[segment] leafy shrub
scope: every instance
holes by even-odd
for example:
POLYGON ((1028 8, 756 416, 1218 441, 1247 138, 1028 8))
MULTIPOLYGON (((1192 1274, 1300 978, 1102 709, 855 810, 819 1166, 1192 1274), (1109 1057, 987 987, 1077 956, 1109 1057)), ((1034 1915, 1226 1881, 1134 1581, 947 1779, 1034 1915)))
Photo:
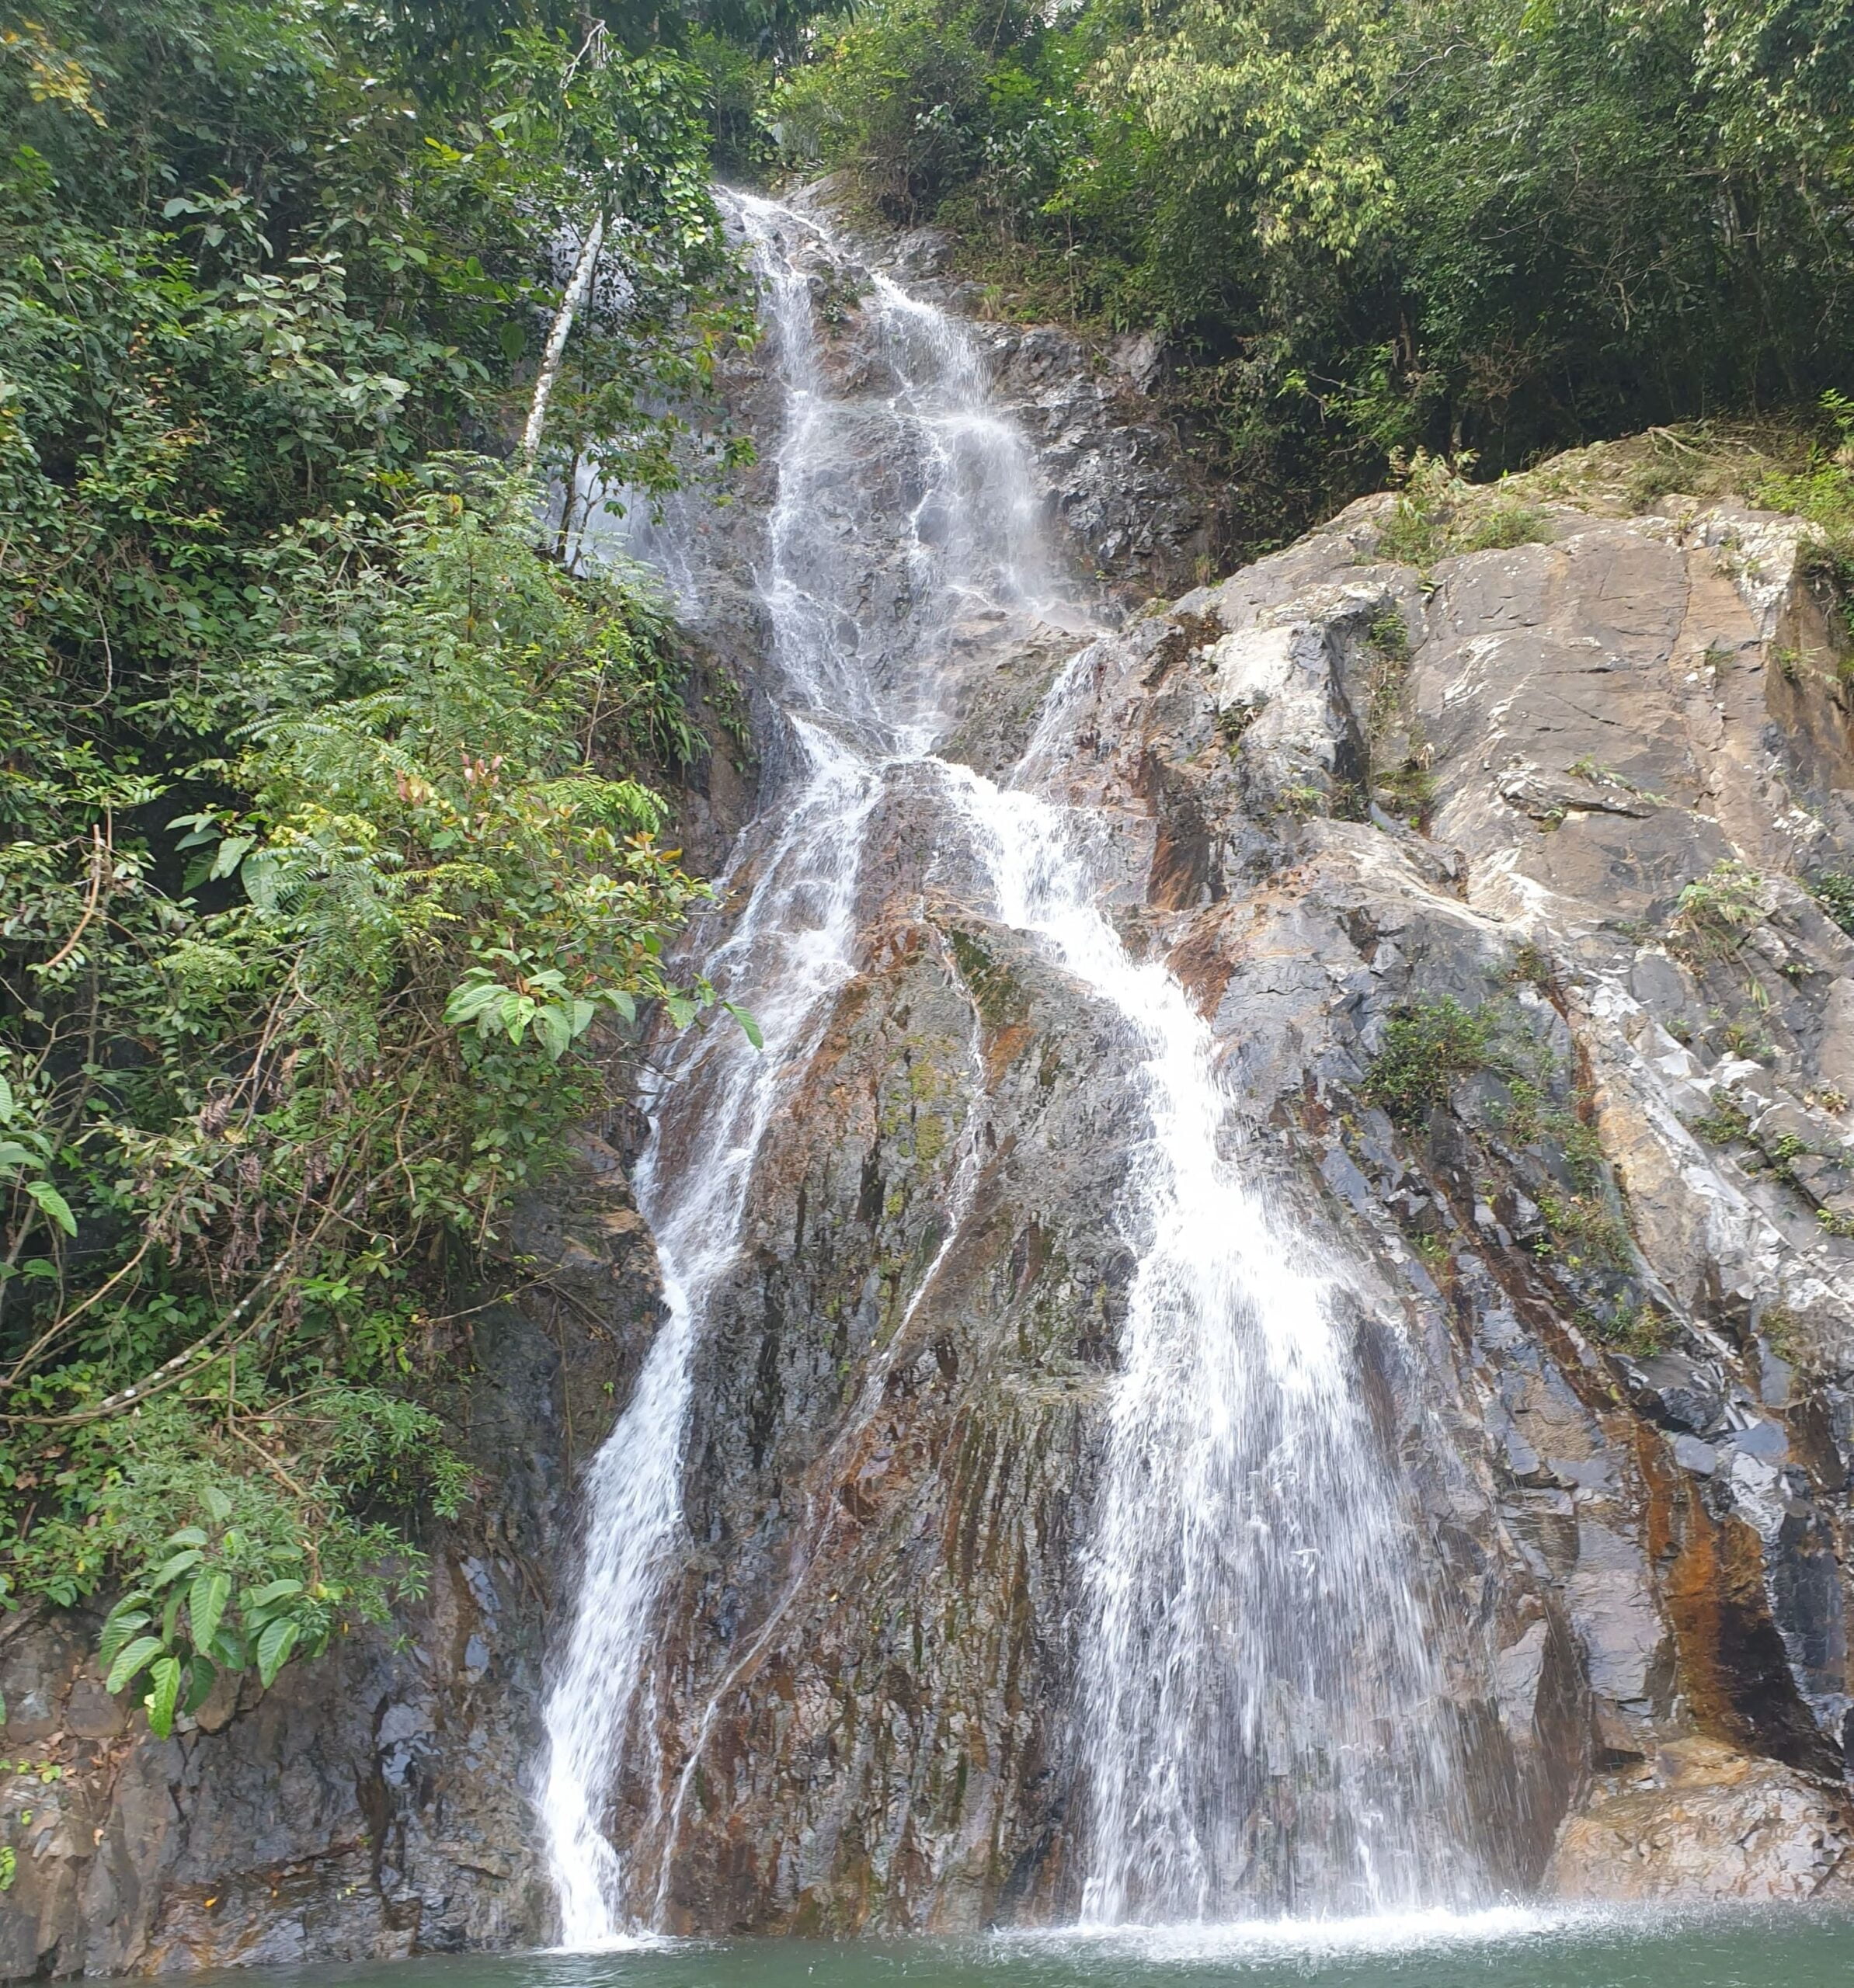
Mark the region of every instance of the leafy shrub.
POLYGON ((12 940, 16 1017, 1 1044, 15 1137, 0 1152, 16 1185, 5 1318, 12 1402, 0 1461, 9 1487, 0 1568, 8 1591, 72 1602, 120 1567, 132 1594, 114 1618, 150 1677, 157 1719, 207 1689, 212 1667, 276 1664, 322 1647, 338 1618, 373 1620, 419 1587, 418 1556, 381 1513, 455 1510, 463 1479, 433 1415, 395 1395, 431 1359, 432 1247, 481 1243, 510 1196, 558 1163, 560 1135, 601 1097, 605 1077, 582 1045, 600 1011, 627 1024, 653 998, 688 1021, 709 997, 665 978, 663 944, 703 892, 653 841, 663 805, 645 787, 597 770, 606 740, 634 752, 642 711, 664 693, 653 612, 612 579, 572 577, 534 546, 531 492, 489 464, 440 462, 397 518, 297 543, 280 565, 274 626, 244 673, 242 752, 215 775, 230 799, 194 809, 63 883, 52 843, 23 839, 9 858, 24 890, 12 940), (138 1045, 133 1058, 75 1065, 61 1051, 70 1032, 138 1045), (233 1614, 211 1617, 217 1570, 233 1614))
POLYGON ((1836 872, 1818 876, 1811 885, 1815 895, 1831 918, 1844 931, 1854 936, 1854 878, 1836 872))
POLYGON ((1670 931, 1678 948, 1699 958, 1721 958, 1736 953, 1751 930, 1768 913, 1767 888, 1759 871, 1734 859, 1720 860, 1706 875, 1685 885, 1677 900, 1670 931))
POLYGON ((1602 1311, 1587 1311, 1579 1313, 1577 1322, 1590 1336, 1606 1350, 1645 1359, 1665 1350, 1671 1341, 1670 1321, 1646 1300, 1632 1298, 1622 1300, 1602 1311))
POLYGON ((776 114, 790 141, 813 148, 827 162, 853 163, 871 198, 891 219, 910 222, 930 210, 977 156, 988 99, 985 57, 974 42, 969 14, 944 12, 930 0, 881 0, 824 40, 812 64, 788 75, 776 95, 776 114))
POLYGON ((510 1197, 559 1164, 563 1128, 606 1098, 608 1065, 651 1003, 690 1020, 708 997, 666 976, 663 949, 704 892, 657 840, 665 806, 645 781, 702 750, 666 617, 633 576, 572 573, 540 539, 530 477, 460 448, 503 429, 527 395, 517 370, 559 294, 558 241, 596 212, 622 212, 541 438, 538 466, 661 490, 694 466, 703 385, 745 321, 708 192, 697 79, 674 55, 618 47, 545 0, 514 30, 470 12, 51 0, 29 31, 0 36, 0 1601, 68 1604, 115 1592, 109 1670, 163 1727, 228 1667, 276 1672, 419 1590, 419 1526, 460 1508, 466 1475, 449 1441, 457 1291, 475 1281, 510 1197))
POLYGON ((1407 1126, 1420 1123, 1432 1105, 1446 1102, 1457 1079, 1488 1066, 1494 1040, 1493 1023, 1484 1012, 1470 1012, 1451 997, 1407 1003, 1397 1009, 1386 1029, 1383 1047, 1369 1068, 1361 1094, 1367 1102, 1380 1106, 1395 1121, 1407 1126))
POLYGON ((1550 1234, 1550 1250, 1574 1271, 1589 1270, 1620 1271, 1630 1269, 1633 1256, 1627 1226, 1604 1197, 1600 1188, 1594 1187, 1567 1197, 1542 1196, 1538 1204, 1550 1234))

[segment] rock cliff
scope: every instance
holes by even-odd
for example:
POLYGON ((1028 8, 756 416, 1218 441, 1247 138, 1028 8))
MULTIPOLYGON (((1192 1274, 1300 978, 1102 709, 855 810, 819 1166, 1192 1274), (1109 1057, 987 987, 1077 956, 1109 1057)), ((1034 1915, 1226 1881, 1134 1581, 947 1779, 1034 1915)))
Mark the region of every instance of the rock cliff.
MULTIPOLYGON (((1851 760, 1842 638, 1790 520, 1674 497, 1633 516, 1594 478, 1581 496, 1492 523, 1488 549, 1404 565, 1386 554, 1391 499, 1368 499, 1289 549, 1092 641, 993 624, 955 637, 949 756, 1000 773, 1065 664, 1059 791, 1104 823, 1125 934, 1173 966, 1210 1018, 1247 1128, 1247 1164, 1347 1267, 1350 1315, 1378 1426, 1420 1498, 1479 1840, 1497 1882, 1559 1896, 1811 1896, 1847 1882, 1845 1594, 1854 946, 1804 881, 1844 867, 1851 760)), ((618 1788, 617 1826, 666 1924, 694 1931, 951 1930, 1073 1913, 1078 1900, 1077 1576, 1132 1260, 1112 1215, 1132 1142, 1112 1017, 981 905, 981 893, 899 782, 884 804, 858 887, 857 962, 753 1178, 741 1253, 697 1357, 687 1494, 693 1549, 666 1597, 652 1742, 618 1788)), ((1051 509, 1099 574, 1125 546, 1073 448, 1017 332, 983 329, 1002 398, 1047 452, 1051 509)), ((829 363, 850 388, 872 376, 848 270, 822 259, 813 283, 835 301, 829 363)), ((1189 556, 1188 493, 1174 483, 1166 546, 1189 556)))
MULTIPOLYGON (((1244 1164, 1344 1268, 1345 1312, 1379 1438, 1414 1488, 1478 1833, 1500 1882, 1553 1896, 1803 1898, 1849 1884, 1847 1534, 1854 1428, 1854 947, 1810 883, 1854 867, 1854 742, 1843 638, 1791 520, 1672 497, 1637 516, 1595 485, 1529 513, 1520 542, 1403 564, 1386 554, 1392 501, 1369 499, 1281 554, 1094 634, 975 618, 950 640, 948 758, 996 773, 1014 760, 1050 685, 1066 671, 1054 786, 1105 825, 1115 919, 1130 946, 1168 962, 1210 1021, 1240 1116, 1244 1164)), ((885 799, 857 888, 855 958, 753 1174, 739 1254, 697 1353, 686 1482, 688 1548, 663 1597, 648 1764, 626 1767, 614 1814, 670 1927, 703 1932, 959 1930, 1070 1914, 1078 1901, 1077 1583, 1132 1258, 1114 1210, 1135 1142, 1113 1017, 983 904, 958 854, 925 832, 903 780, 885 799)), ((340 1958, 535 1941, 551 1924, 527 1803, 549 1598, 569 1578, 572 1473, 609 1426, 659 1315, 655 1262, 611 1150, 590 1139, 574 1194, 527 1211, 513 1240, 549 1287, 480 1314, 458 1413, 489 1488, 473 1523, 433 1542, 433 1596, 398 1644, 367 1637, 156 1743, 99 1692, 80 1622, 16 1621, 0 1647, 10 1750, 65 1767, 34 1808, 0 1931, 8 1976, 340 1958)), ((995 326, 975 333, 1043 472, 1050 519, 1108 602, 1188 584, 1203 554, 1203 508, 1139 398, 1139 355, 1095 354, 1066 334, 995 326)), ((753 569, 770 480, 769 449, 729 510, 708 514, 692 618, 706 646, 748 686, 773 760, 753 569)), ((874 378, 860 301, 874 262, 931 288, 944 252, 927 233, 815 266, 834 380, 874 378)), ((732 391, 764 441, 779 418, 761 360, 738 365, 732 391)))

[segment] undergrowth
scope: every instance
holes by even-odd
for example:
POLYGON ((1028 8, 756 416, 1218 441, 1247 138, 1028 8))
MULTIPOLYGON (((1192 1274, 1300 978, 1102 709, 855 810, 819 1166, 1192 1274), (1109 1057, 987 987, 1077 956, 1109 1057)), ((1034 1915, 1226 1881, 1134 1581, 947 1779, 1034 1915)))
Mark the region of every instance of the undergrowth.
POLYGON ((1445 556, 1515 546, 1550 539, 1550 522, 1543 510, 1503 483, 1478 487, 1465 480, 1475 458, 1466 452, 1451 462, 1419 448, 1407 457, 1393 457, 1393 468, 1403 481, 1379 536, 1376 556, 1425 569, 1445 556))
POLYGON ((1484 1011, 1469 1011, 1452 997, 1408 1001, 1396 1010, 1386 1028, 1382 1048, 1371 1064, 1361 1094, 1367 1102, 1380 1106, 1394 1121, 1408 1127, 1419 1123, 1433 1105, 1446 1102, 1457 1079, 1487 1066, 1495 1038, 1493 1020, 1484 1011))

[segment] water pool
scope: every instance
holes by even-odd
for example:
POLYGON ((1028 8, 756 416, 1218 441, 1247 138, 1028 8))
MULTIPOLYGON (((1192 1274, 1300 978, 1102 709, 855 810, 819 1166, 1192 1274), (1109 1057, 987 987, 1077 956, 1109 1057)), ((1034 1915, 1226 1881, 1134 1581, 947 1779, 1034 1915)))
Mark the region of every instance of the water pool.
POLYGON ((968 1942, 663 1941, 592 1953, 443 1957, 340 1967, 247 1970, 214 1977, 223 1988, 1831 1988, 1854 1982, 1854 1918, 1843 1913, 1790 1909, 1680 1915, 1579 1915, 1518 1910, 1316 1924, 1272 1923, 1087 1935, 1008 1934, 968 1942))

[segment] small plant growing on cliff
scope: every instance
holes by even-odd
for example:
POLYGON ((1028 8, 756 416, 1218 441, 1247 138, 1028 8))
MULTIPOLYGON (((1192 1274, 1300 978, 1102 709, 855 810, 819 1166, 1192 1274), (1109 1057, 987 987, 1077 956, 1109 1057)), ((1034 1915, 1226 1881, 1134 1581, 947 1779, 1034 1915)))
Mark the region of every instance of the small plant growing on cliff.
POLYGON ((1428 763, 1428 748, 1417 745, 1401 764, 1375 775, 1378 795, 1388 812, 1420 827, 1426 824, 1441 785, 1428 763))
POLYGON ((1432 1105, 1446 1102, 1457 1079, 1487 1066, 1491 1060, 1494 1026, 1484 1012, 1470 1012, 1450 996, 1412 1002, 1400 1006, 1386 1028, 1383 1048, 1371 1065, 1362 1093, 1367 1102, 1382 1107, 1393 1120, 1407 1127, 1420 1123, 1432 1105))
POLYGON ((1814 893, 1828 916, 1845 932, 1854 936, 1854 878, 1839 873, 1828 873, 1817 878, 1812 885, 1814 893))
POLYGON ((1756 1321, 1755 1329, 1775 1357, 1793 1364, 1800 1358, 1800 1322, 1786 1306, 1779 1304, 1765 1306, 1756 1321))
POLYGON ((736 676, 724 668, 715 667, 702 699, 714 715, 717 724, 733 748, 732 760, 736 771, 744 777, 750 771, 757 757, 749 711, 743 688, 736 676))
POLYGON ((1320 812, 1327 797, 1318 786, 1303 784, 1285 785, 1279 791, 1278 800, 1282 809, 1299 820, 1306 820, 1320 812))
POLYGON ((1265 708, 1265 700, 1257 698, 1237 700, 1221 708, 1217 714, 1216 727, 1221 742, 1232 756, 1236 753, 1246 733, 1265 708))
POLYGON ((1404 479, 1379 539, 1379 556, 1424 568, 1444 556, 1512 547, 1550 537, 1549 520, 1541 509, 1497 488, 1491 492, 1469 483, 1464 476, 1476 459, 1470 451, 1459 455, 1452 464, 1418 447, 1408 458, 1392 460, 1404 479))
POLYGON ((1407 660, 1410 653, 1410 632, 1407 618, 1398 607, 1393 606, 1385 609, 1373 619, 1367 631, 1367 641, 1379 655, 1390 660, 1400 662, 1407 660))
POLYGON ((1670 1339, 1669 1321, 1646 1300, 1633 1297, 1620 1300, 1605 1311, 1588 1310, 1579 1312, 1576 1321, 1588 1337, 1606 1350, 1644 1359, 1665 1350, 1670 1339))
POLYGON ((1550 1234, 1545 1249, 1573 1272, 1589 1270, 1619 1271, 1630 1268, 1632 1260, 1630 1239, 1626 1224, 1607 1204, 1599 1191, 1592 1189, 1567 1197, 1540 1196, 1538 1205, 1550 1234))
POLYGON ((1511 985, 1529 985, 1541 993, 1550 995, 1554 982, 1553 970, 1549 957, 1536 943, 1529 940, 1520 945, 1504 977, 1511 985))
POLYGON ((1693 958, 1724 958, 1738 951, 1751 930, 1768 914, 1765 881, 1756 869, 1730 858, 1717 864, 1708 874, 1685 886, 1677 902, 1670 931, 1677 948, 1693 958))
POLYGON ((1727 1145, 1749 1138, 1750 1122, 1746 1113, 1731 1098, 1716 1098, 1713 1110, 1691 1121, 1691 1130, 1702 1140, 1716 1145, 1727 1145))

